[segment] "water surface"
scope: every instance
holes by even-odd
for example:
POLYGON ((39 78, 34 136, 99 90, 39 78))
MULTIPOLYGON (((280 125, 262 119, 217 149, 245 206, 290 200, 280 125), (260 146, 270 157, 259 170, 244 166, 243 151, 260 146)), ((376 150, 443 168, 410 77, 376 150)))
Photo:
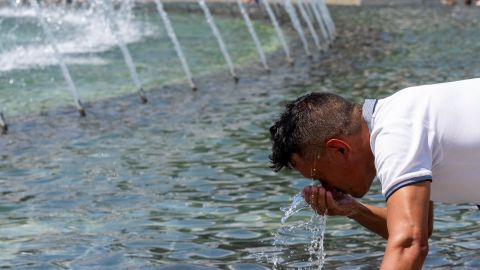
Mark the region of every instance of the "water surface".
MULTIPOLYGON (((0 137, 0 267, 20 269, 270 269, 274 264, 266 258, 275 251, 284 259, 278 269, 299 267, 310 257, 300 236, 285 249, 278 252, 273 245, 274 233, 281 225, 281 207, 289 205, 294 195, 311 182, 292 172, 273 173, 268 167, 269 142, 267 130, 286 102, 308 91, 331 91, 359 101, 366 97, 381 97, 411 85, 468 78, 480 75, 479 11, 462 9, 375 6, 356 8, 337 7, 332 10, 338 31, 338 39, 329 53, 311 63, 301 57, 301 45, 296 43, 297 65, 292 69, 285 65, 280 52, 269 56, 273 69, 271 74, 265 74, 255 65, 239 72, 242 81, 236 86, 225 71, 198 79, 200 91, 192 93, 183 83, 160 87, 149 92, 150 103, 141 107, 136 96, 125 96, 88 104, 88 117, 80 120, 70 108, 51 109, 39 116, 22 115, 12 119, 11 134, 0 137)), ((474 205, 435 205, 435 233, 430 242, 430 254, 425 263, 426 269, 479 269, 479 212, 474 205)), ((386 242, 345 218, 329 217, 324 242, 326 253, 324 269, 378 269, 386 242)), ((384 205, 376 182, 364 201, 375 204, 384 205)), ((306 209, 290 217, 289 222, 310 220, 311 212, 306 209)), ((208 46, 199 46, 195 36, 190 36, 197 48, 208 50, 208 46)), ((175 20, 188 20, 182 15, 175 20)))

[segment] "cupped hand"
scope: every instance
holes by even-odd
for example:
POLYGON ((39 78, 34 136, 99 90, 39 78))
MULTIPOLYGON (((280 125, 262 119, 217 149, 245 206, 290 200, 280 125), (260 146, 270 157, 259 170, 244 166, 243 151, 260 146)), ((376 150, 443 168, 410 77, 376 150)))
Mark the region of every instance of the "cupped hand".
POLYGON ((329 191, 322 187, 314 186, 308 186, 303 189, 302 194, 305 200, 318 214, 323 215, 325 214, 333 216, 351 216, 357 213, 358 209, 358 202, 353 198, 349 195, 338 191, 329 191))

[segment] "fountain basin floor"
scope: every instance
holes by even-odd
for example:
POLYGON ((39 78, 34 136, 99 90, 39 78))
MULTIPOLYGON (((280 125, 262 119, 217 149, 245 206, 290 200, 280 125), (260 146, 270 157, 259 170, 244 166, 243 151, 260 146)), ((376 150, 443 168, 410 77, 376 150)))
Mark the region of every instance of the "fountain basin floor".
MULTIPOLYGON (((10 134, 0 137, 0 236, 0 266, 4 268, 28 269, 271 269, 270 257, 275 251, 282 260, 279 269, 293 268, 308 260, 308 252, 303 249, 305 243, 293 242, 280 251, 273 247, 273 232, 280 227, 281 207, 290 204, 291 197, 311 182, 292 172, 274 173, 268 168, 269 141, 268 129, 286 102, 308 91, 331 91, 360 102, 366 97, 381 97, 407 86, 480 76, 480 64, 477 57, 480 48, 479 11, 474 9, 413 6, 390 7, 381 5, 372 7, 336 7, 331 10, 339 35, 332 49, 319 59, 310 62, 302 56, 302 46, 295 42, 292 53, 297 59, 294 69, 288 66, 281 51, 268 55, 273 71, 267 75, 258 64, 238 70, 240 81, 236 86, 225 71, 198 78, 199 91, 193 92, 183 83, 162 86, 148 92, 149 104, 141 105, 135 94, 86 103, 88 116, 80 119, 71 107, 48 109, 41 114, 19 115, 11 120, 10 134)), ((425 264, 426 269, 479 269, 479 231, 480 211, 473 205, 436 205, 434 234, 430 241, 430 253, 425 264)), ((326 254, 324 269, 377 269, 383 256, 385 241, 343 218, 332 217, 328 219, 324 243, 326 254)), ((376 183, 364 200, 382 206, 384 202, 376 183)), ((288 221, 308 220, 312 212, 304 210, 291 217, 288 221)))

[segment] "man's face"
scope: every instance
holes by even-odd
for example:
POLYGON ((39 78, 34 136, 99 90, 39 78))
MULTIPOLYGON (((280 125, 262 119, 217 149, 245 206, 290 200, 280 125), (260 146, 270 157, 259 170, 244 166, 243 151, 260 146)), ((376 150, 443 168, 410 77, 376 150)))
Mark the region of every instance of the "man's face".
POLYGON ((323 187, 328 190, 337 190, 351 195, 358 198, 363 197, 368 191, 375 175, 375 170, 368 158, 357 160, 351 158, 351 156, 346 158, 340 153, 327 153, 319 157, 304 158, 298 154, 294 153, 291 158, 291 165, 305 177, 311 179, 320 181, 323 187))

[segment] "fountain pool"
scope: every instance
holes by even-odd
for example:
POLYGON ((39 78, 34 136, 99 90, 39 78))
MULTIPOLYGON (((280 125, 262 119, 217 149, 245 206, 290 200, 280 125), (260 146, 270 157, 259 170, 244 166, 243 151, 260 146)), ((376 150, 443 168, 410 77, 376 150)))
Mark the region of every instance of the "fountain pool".
MULTIPOLYGON (((291 269, 302 265, 311 256, 305 249, 306 239, 300 236, 279 251, 273 245, 275 231, 281 227, 281 208, 290 204, 293 196, 311 182, 292 172, 273 173, 268 167, 269 142, 268 129, 286 102, 308 91, 332 91, 361 102, 363 98, 385 96, 405 86, 480 76, 480 63, 477 59, 480 43, 478 10, 440 7, 369 5, 360 7, 334 7, 331 12, 337 27, 337 39, 330 51, 313 61, 306 59, 302 44, 290 35, 295 66, 290 67, 282 50, 273 52, 278 46, 272 26, 256 22, 256 29, 265 47, 271 39, 268 61, 273 71, 268 75, 257 62, 257 54, 251 42, 248 50, 239 42, 251 40, 242 21, 216 18, 220 28, 231 27, 229 31, 222 31, 227 44, 230 38, 238 41, 238 46, 231 50, 233 58, 249 53, 238 72, 241 78, 238 84, 233 83, 215 41, 195 34, 198 26, 210 33, 201 15, 170 15, 177 32, 190 33, 179 37, 189 58, 193 74, 210 73, 197 79, 198 91, 193 93, 185 82, 162 84, 171 79, 183 78, 181 67, 166 34, 157 38, 149 36, 151 26, 139 27, 144 35, 136 38, 155 41, 150 49, 141 42, 130 41, 129 46, 143 78, 148 72, 166 74, 146 81, 154 88, 148 92, 149 103, 140 105, 120 54, 114 49, 106 50, 98 57, 73 54, 69 60, 73 75, 86 100, 91 90, 93 102, 87 102, 87 117, 81 118, 70 108, 52 108, 47 101, 43 102, 41 114, 28 112, 36 111, 27 95, 15 96, 7 78, 13 78, 13 85, 24 85, 24 91, 38 92, 40 97, 48 97, 51 86, 64 83, 58 76, 58 69, 50 66, 32 72, 32 78, 20 80, 20 74, 26 70, 2 71, 2 103, 10 106, 8 112, 15 113, 9 134, 0 138, 0 267, 19 269, 271 269, 275 263, 267 259, 275 255, 282 260, 277 269, 291 269), (179 67, 174 71, 155 65, 161 72, 150 71, 150 66, 142 63, 150 59, 157 46, 169 46, 171 52, 162 56, 162 61, 179 67), (217 54, 207 59, 193 57, 195 49, 200 54, 213 48, 217 54), (83 86, 97 79, 103 82, 95 91, 83 86), (203 68, 212 60, 219 69, 213 73, 203 68), (93 63, 87 67, 70 63, 86 61, 93 63), (83 73, 91 76, 83 79, 77 75, 83 73), (245 32, 242 37, 232 29, 245 32)), ((479 269, 480 211, 473 205, 435 205, 435 232, 430 241, 430 253, 425 264, 426 269, 479 269)), ((343 218, 328 217, 324 240, 326 256, 323 269, 377 269, 383 255, 385 241, 343 218)), ((364 200, 381 206, 384 202, 376 184, 364 200)), ((289 218, 288 222, 308 221, 313 213, 305 208, 289 218)), ((19 33, 29 35, 38 31, 29 20, 19 33)), ((140 24, 152 19, 140 11, 138 17, 140 24)), ((52 89, 57 93, 70 100, 65 91, 52 89)), ((12 21, 3 18, 2 29, 12 21)), ((13 45, 2 41, 3 49, 13 45)), ((30 39, 19 41, 30 45, 30 39)))

